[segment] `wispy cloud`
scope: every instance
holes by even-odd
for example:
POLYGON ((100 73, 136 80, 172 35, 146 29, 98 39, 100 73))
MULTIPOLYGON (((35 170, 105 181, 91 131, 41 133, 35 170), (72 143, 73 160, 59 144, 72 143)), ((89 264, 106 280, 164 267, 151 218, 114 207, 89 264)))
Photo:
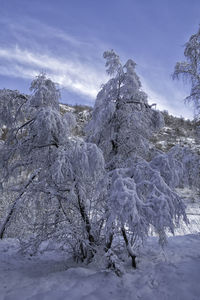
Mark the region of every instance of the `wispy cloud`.
MULTIPOLYGON (((78 97, 83 96, 81 101, 89 100, 90 103, 94 101, 96 95, 100 88, 101 84, 107 81, 102 56, 102 52, 113 47, 88 35, 81 37, 58 28, 50 26, 32 18, 28 17, 16 20, 1 17, 0 22, 0 75, 31 80, 42 71, 46 73, 51 79, 60 84, 61 87, 70 92, 75 93, 78 97)), ((135 57, 138 66, 143 88, 148 95, 150 103, 157 103, 160 110, 167 110, 171 113, 179 116, 184 115, 185 117, 192 118, 192 110, 185 106, 183 100, 186 96, 185 90, 177 87, 173 84, 169 74, 167 74, 164 66, 149 60, 145 63, 144 57, 135 57)), ((125 60, 129 58, 130 53, 127 55, 123 55, 123 48, 119 52, 125 60)))
POLYGON ((163 93, 162 94, 158 92, 155 88, 150 87, 150 85, 145 78, 142 78, 143 90, 147 93, 148 97, 150 103, 156 103, 159 110, 164 111, 162 110, 167 110, 169 113, 179 117, 184 116, 185 118, 192 119, 193 117, 193 111, 192 107, 188 104, 184 103, 184 100, 186 96, 186 92, 185 90, 173 89, 173 95, 170 95, 169 90, 168 91, 163 89, 163 93))
POLYGON ((7 32, 7 36, 0 34, 0 74, 12 77, 31 79, 39 73, 44 72, 55 81, 63 88, 69 91, 74 92, 79 95, 86 96, 94 100, 100 88, 101 84, 107 80, 103 64, 101 59, 102 53, 106 46, 99 41, 95 40, 83 40, 79 37, 73 35, 63 31, 63 30, 46 25, 37 20, 31 18, 27 18, 22 20, 13 20, 2 17, 0 21, 1 28, 0 33, 7 32))
POLYGON ((0 21, 1 27, 3 26, 7 28, 8 32, 8 34, 10 34, 19 41, 22 37, 32 39, 35 37, 39 37, 46 38, 50 35, 53 40, 53 38, 57 38, 74 45, 80 45, 84 44, 84 42, 68 33, 67 32, 55 27, 50 26, 40 21, 30 17, 27 17, 23 16, 23 18, 15 19, 14 20, 10 18, 3 16, 2 15, 0 21))
POLYGON ((0 62, 4 61, 4 64, 1 63, 0 70, 0 74, 5 75, 26 78, 32 78, 37 74, 42 71, 46 72, 49 76, 63 87, 70 90, 90 97, 95 98, 100 86, 106 79, 106 77, 102 71, 97 68, 88 65, 79 61, 62 58, 59 59, 53 56, 49 56, 48 54, 34 53, 27 50, 21 49, 17 46, 13 48, 0 48, 0 62))
MULTIPOLYGON (((70 91, 86 96, 94 100, 100 88, 100 85, 108 79, 103 70, 103 68, 99 69, 99 66, 91 65, 76 59, 57 58, 48 54, 32 52, 28 50, 22 49, 18 46, 11 48, 0 48, 0 62, 4 61, 0 65, 0 74, 19 78, 32 79, 42 71, 46 72, 55 82, 59 83, 61 87, 65 88, 70 91)), ((180 103, 184 99, 186 95, 183 91, 173 89, 173 99, 169 99, 169 96, 160 93, 151 87, 149 83, 145 78, 141 76, 141 79, 144 91, 148 94, 149 103, 157 103, 159 110, 167 110, 171 113, 178 116, 183 115, 188 118, 192 118, 192 111, 185 106, 183 102, 181 106, 180 103)))

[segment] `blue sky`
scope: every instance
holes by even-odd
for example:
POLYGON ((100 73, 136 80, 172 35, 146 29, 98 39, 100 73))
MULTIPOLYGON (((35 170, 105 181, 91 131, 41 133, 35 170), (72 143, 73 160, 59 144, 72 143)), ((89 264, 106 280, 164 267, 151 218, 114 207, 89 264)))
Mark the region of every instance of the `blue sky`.
POLYGON ((156 103, 161 110, 166 109, 171 113, 178 116, 191 117, 193 112, 191 107, 185 106, 183 100, 189 92, 189 85, 176 81, 172 81, 171 76, 176 62, 184 59, 183 53, 184 45, 192 34, 197 32, 200 21, 200 0, 79 0, 0 0, 0 88, 18 89, 23 92, 28 92, 32 78, 42 71, 46 72, 52 79, 60 84, 62 91, 62 103, 77 103, 93 105, 96 95, 100 88, 101 84, 107 81, 102 55, 105 50, 114 49, 119 55, 123 63, 131 57, 137 64, 137 72, 141 79, 143 88, 149 96, 149 103, 156 103))

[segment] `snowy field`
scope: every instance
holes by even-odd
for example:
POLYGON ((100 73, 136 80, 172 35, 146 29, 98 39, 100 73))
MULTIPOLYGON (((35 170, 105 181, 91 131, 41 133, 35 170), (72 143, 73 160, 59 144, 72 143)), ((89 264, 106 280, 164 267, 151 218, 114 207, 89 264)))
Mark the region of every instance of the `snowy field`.
POLYGON ((157 238, 153 237, 149 238, 145 247, 140 249, 140 254, 137 259, 138 269, 133 271, 129 262, 126 266, 126 271, 121 278, 107 270, 100 271, 92 266, 78 265, 68 258, 64 252, 59 250, 50 250, 39 253, 35 256, 24 255, 19 252, 19 242, 14 239, 8 239, 0 240, 0 300, 61 300, 65 299, 74 300, 84 299, 91 300, 104 300, 108 299, 119 300, 129 300, 133 299, 150 300, 200 300, 200 205, 196 195, 192 194, 190 190, 185 189, 176 191, 184 198, 187 205, 187 215, 190 221, 189 227, 183 224, 176 231, 176 237, 169 237, 168 244, 164 250, 159 247, 157 242, 157 238))
POLYGON ((164 252, 159 248, 155 237, 149 238, 146 246, 142 250, 138 260, 138 270, 133 270, 127 264, 127 271, 121 278, 108 271, 98 271, 91 267, 78 266, 65 257, 64 253, 56 251, 47 251, 36 256, 24 256, 18 252, 19 246, 15 240, 11 239, 7 239, 0 241, 0 300, 57 300, 70 299, 68 300, 83 299, 92 300, 99 299, 128 300, 132 299, 151 300, 200 300, 200 234, 192 235, 170 237, 168 245, 164 252))

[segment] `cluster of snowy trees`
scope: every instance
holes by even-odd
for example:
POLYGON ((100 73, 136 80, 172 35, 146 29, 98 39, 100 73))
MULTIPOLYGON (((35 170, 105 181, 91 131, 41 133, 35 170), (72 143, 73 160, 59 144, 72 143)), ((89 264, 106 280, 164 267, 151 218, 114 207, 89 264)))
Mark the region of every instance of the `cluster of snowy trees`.
POLYGON ((146 238, 151 230, 158 234, 161 245, 166 244, 166 231, 173 233, 181 218, 187 223, 184 204, 175 192, 174 188, 183 184, 191 184, 187 175, 188 162, 187 167, 176 157, 181 150, 177 149, 169 155, 155 149, 149 141, 152 134, 164 125, 162 114, 148 106, 147 96, 142 90, 139 78, 135 72, 135 61, 129 60, 123 66, 118 56, 113 50, 105 52, 107 73, 112 77, 101 89, 97 97, 91 121, 86 125, 86 139, 73 135, 73 130, 77 122, 71 113, 59 114, 59 88, 43 73, 31 82, 31 96, 23 95, 16 91, 0 90, 0 123, 1 133, 0 156, 0 183, 1 189, 0 238, 8 236, 17 236, 25 246, 24 240, 28 240, 28 246, 35 250, 43 241, 50 239, 62 242, 73 255, 75 259, 87 262, 100 261, 103 265, 120 273, 121 263, 126 255, 131 258, 132 266, 136 267, 137 248, 146 238), (184 182, 179 182, 185 168, 186 170, 184 182), (171 183, 172 174, 176 180, 171 183))

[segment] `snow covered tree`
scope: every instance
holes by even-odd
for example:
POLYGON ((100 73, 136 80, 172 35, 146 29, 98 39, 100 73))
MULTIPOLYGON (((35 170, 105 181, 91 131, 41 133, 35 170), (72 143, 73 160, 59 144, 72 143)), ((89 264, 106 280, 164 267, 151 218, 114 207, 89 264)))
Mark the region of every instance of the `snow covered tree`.
POLYGON ((147 102, 147 95, 141 90, 141 83, 139 78, 135 71, 136 64, 133 60, 129 59, 123 67, 117 54, 112 50, 104 52, 104 57, 106 60, 107 73, 113 77, 104 85, 98 94, 95 104, 92 119, 86 128, 88 135, 88 140, 97 144, 103 151, 106 162, 115 156, 119 156, 124 157, 128 155, 132 152, 136 153, 136 152, 145 157, 147 155, 149 148, 149 144, 148 139, 153 132, 161 128, 164 124, 163 118, 160 112, 151 109, 147 102))
POLYGON ((106 88, 107 97, 111 100, 115 102, 122 100, 128 100, 132 99, 133 100, 139 98, 140 102, 146 102, 147 97, 145 93, 141 91, 141 83, 139 78, 135 72, 135 68, 136 64, 133 60, 129 59, 124 66, 122 64, 120 60, 118 55, 112 50, 110 51, 105 51, 103 56, 106 60, 106 64, 107 70, 108 75, 115 76, 111 79, 110 79, 104 88, 106 88))
MULTIPOLYGON (((8 121, 4 125, 7 129, 7 135, 3 147, 0 160, 2 173, 1 176, 2 185, 14 193, 16 197, 1 227, 0 236, 3 237, 6 228, 16 208, 23 198, 29 199, 26 195, 31 191, 34 195, 33 189, 34 183, 39 182, 42 177, 43 182, 47 177, 48 171, 47 166, 51 163, 50 161, 53 154, 58 147, 58 145, 63 143, 63 138, 66 134, 66 130, 59 113, 58 99, 59 94, 54 84, 49 88, 50 80, 46 78, 44 74, 37 77, 32 84, 32 89, 36 89, 31 97, 25 97, 25 100, 20 103, 15 102, 15 97, 10 96, 15 104, 15 108, 12 112, 12 119, 7 119, 7 111, 5 105, 2 108, 1 112, 5 117, 8 121), (57 105, 52 106, 52 102, 57 103, 57 105)), ((1 104, 7 102, 7 96, 4 90, 1 100, 1 104)), ((24 204, 20 206, 27 207, 24 204)), ((18 98, 22 100, 21 96, 18 98)))
POLYGON ((160 112, 152 109, 147 102, 147 96, 141 89, 141 84, 139 78, 135 72, 135 64, 130 58, 123 67, 118 57, 113 50, 104 53, 104 57, 107 61, 106 64, 108 74, 114 76, 102 88, 97 97, 92 118, 86 129, 88 136, 88 140, 94 142, 102 149, 105 159, 109 180, 107 200, 106 236, 108 241, 111 240, 113 244, 122 240, 124 241, 128 253, 132 260, 133 267, 136 267, 136 261, 137 245, 141 243, 148 235, 151 227, 158 234, 160 243, 163 246, 166 242, 166 231, 168 230, 173 234, 176 225, 182 217, 186 223, 187 221, 184 206, 179 196, 166 183, 159 170, 151 167, 150 161, 157 153, 149 141, 150 135, 164 125, 164 121, 160 112))
MULTIPOLYGON (((25 238, 32 234, 35 245, 39 245, 42 241, 53 237, 70 245, 74 256, 81 259, 88 258, 93 255, 95 245, 99 239, 102 226, 104 185, 100 183, 104 181, 104 160, 101 152, 96 145, 87 143, 78 138, 72 139, 70 133, 72 117, 68 114, 62 116, 59 111, 59 92, 55 84, 42 73, 31 84, 32 95, 26 98, 25 102, 20 103, 14 111, 14 118, 9 122, 8 132, 0 152, 1 176, 1 182, 4 195, 12 192, 12 199, 9 207, 5 210, 1 220, 0 237, 3 238, 9 231, 13 237, 25 238), (22 108, 24 113, 22 118, 16 122, 16 116, 22 108)), ((6 105, 2 105, 2 114, 7 114, 6 105)), ((1 100, 6 102, 7 96, 4 91, 1 100)))
POLYGON ((179 79, 182 75, 183 79, 187 79, 190 81, 191 85, 191 91, 189 96, 187 96, 185 100, 193 103, 195 109, 195 113, 196 117, 200 117, 200 27, 196 34, 193 34, 185 45, 184 55, 186 59, 186 61, 181 62, 177 62, 175 68, 173 75, 173 79, 179 79))

